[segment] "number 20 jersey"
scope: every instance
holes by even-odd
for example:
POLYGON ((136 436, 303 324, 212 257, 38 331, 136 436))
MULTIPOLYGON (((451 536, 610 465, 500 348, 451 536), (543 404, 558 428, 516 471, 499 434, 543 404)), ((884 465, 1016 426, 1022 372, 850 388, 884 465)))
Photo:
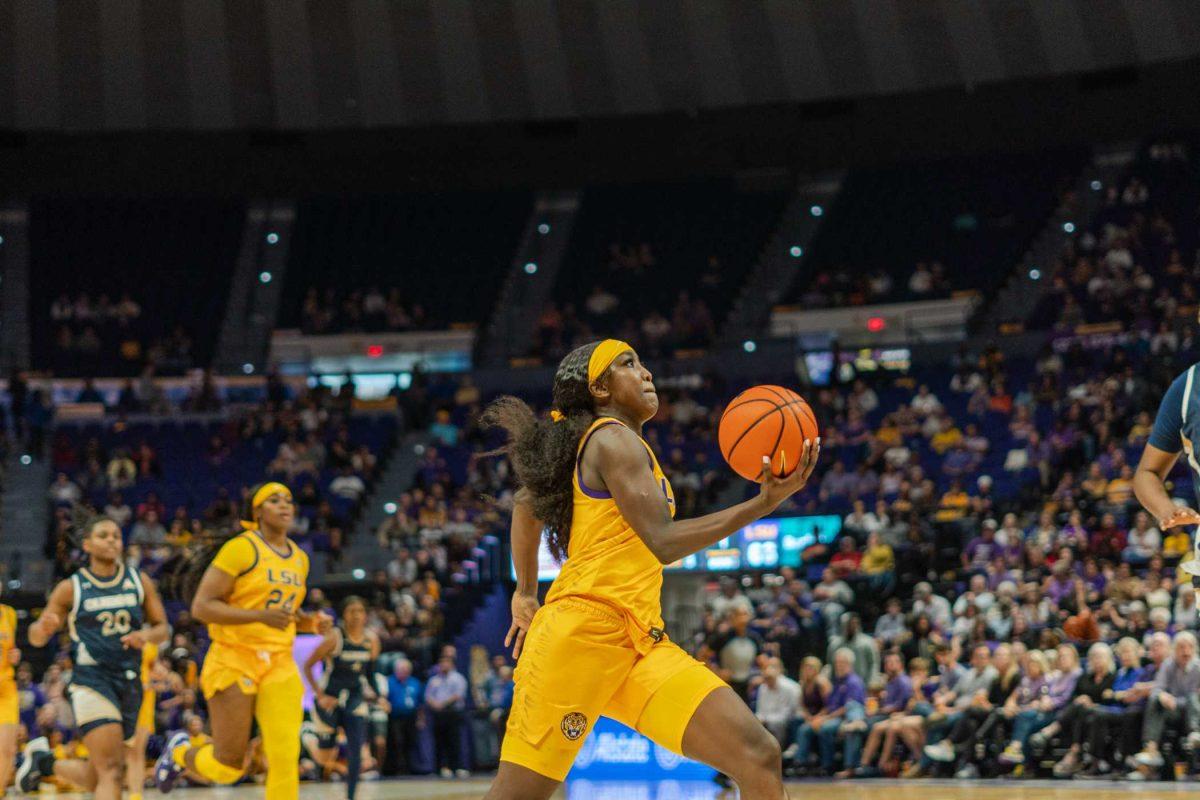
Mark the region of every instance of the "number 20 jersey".
MULTIPOLYGON (((291 612, 299 611, 305 598, 309 564, 307 554, 293 542, 287 540, 288 552, 282 554, 274 550, 257 531, 248 531, 234 537, 224 544, 211 564, 234 578, 234 586, 226 601, 233 606, 245 609, 279 608, 291 612)), ((296 631, 294 622, 285 629, 279 630, 260 623, 233 625, 209 624, 208 629, 212 641, 240 647, 274 652, 291 650, 296 631)))
POLYGON ((79 569, 71 578, 74 598, 68 617, 68 630, 73 646, 74 661, 78 667, 99 668, 105 672, 120 673, 128 672, 135 676, 140 667, 141 653, 122 644, 121 637, 144 626, 144 588, 139 570, 121 564, 112 578, 102 579, 86 568, 79 569))

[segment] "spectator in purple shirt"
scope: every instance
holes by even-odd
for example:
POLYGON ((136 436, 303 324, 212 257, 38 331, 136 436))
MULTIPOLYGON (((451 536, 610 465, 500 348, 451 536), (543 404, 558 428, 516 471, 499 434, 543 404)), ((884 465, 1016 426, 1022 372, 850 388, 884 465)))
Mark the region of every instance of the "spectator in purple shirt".
POLYGON ((1052 568, 1052 575, 1047 579, 1043 591, 1055 605, 1061 606, 1063 601, 1074 596, 1075 590, 1076 578, 1070 570, 1070 564, 1065 558, 1059 558, 1052 568))
MULTIPOLYGON (((820 772, 826 776, 833 772, 836 738, 843 724, 849 721, 863 721, 865 717, 866 690, 862 680, 854 671, 854 652, 848 648, 842 648, 835 653, 833 661, 832 688, 820 713, 799 727, 794 736, 794 743, 784 755, 789 758, 794 758, 797 764, 805 767, 815 739, 819 748, 820 772)), ((851 769, 856 765, 846 759, 846 748, 843 754, 843 769, 851 769)), ((856 758, 857 753, 849 753, 856 758)))
POLYGON ((943 458, 942 470, 945 475, 954 478, 962 477, 975 469, 978 463, 978 458, 966 448, 965 444, 959 443, 951 448, 943 458))
POLYGON ((970 540, 962 555, 962 562, 964 570, 984 571, 994 555, 999 554, 999 546, 995 538, 998 525, 994 519, 986 519, 982 524, 980 535, 970 540))
POLYGON ((869 468, 866 462, 861 462, 856 469, 854 476, 855 482, 853 492, 854 497, 872 496, 878 493, 879 486, 879 478, 877 473, 873 470, 869 468))
POLYGON ((26 730, 32 732, 37 730, 36 719, 38 710, 47 703, 47 698, 41 687, 33 681, 32 667, 27 663, 21 663, 16 672, 16 681, 18 700, 19 719, 21 724, 25 726, 26 730))
POLYGON ((844 465, 841 461, 836 461, 822 480, 820 490, 822 499, 834 497, 850 497, 854 492, 858 482, 856 474, 846 472, 844 465))
MULTIPOLYGON (((999 758, 1001 763, 1018 764, 1024 761, 1024 748, 1031 736, 1054 721, 1057 714, 1069 700, 1082 673, 1078 653, 1072 645, 1063 644, 1057 648, 1056 671, 1044 679, 1036 675, 1033 666, 1037 652, 1031 652, 1028 657, 1029 675, 1040 680, 1040 684, 1021 682, 1014 696, 1018 701, 1010 716, 1013 720, 1013 729, 1010 742, 999 758)), ((1006 703, 1006 713, 1009 707, 1006 703)))
POLYGON ((1066 547, 1076 551, 1086 549, 1089 539, 1089 534, 1083 525, 1081 511, 1073 510, 1069 513, 1067 522, 1058 533, 1053 545, 1055 549, 1066 547))
POLYGON ((845 769, 838 774, 839 777, 851 777, 859 764, 863 750, 863 745, 868 733, 875 725, 889 719, 893 714, 905 712, 913 695, 912 679, 904 672, 903 658, 899 650, 890 650, 883 656, 883 670, 886 681, 883 694, 877 713, 869 716, 861 730, 855 730, 844 733, 844 747, 846 751, 844 757, 845 769))

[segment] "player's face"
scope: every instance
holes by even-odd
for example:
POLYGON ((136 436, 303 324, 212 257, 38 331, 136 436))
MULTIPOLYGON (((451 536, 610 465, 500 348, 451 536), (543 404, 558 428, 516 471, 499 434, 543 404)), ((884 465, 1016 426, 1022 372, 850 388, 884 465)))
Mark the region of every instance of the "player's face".
POLYGON ((105 520, 94 524, 83 543, 83 550, 91 556, 106 561, 115 561, 120 559, 123 553, 123 543, 120 529, 113 521, 105 520))
POLYGON ((294 505, 291 497, 281 493, 274 493, 264 500, 259 507, 259 513, 260 523, 275 529, 289 530, 294 519, 294 505))
POLYGON ((358 629, 365 625, 366 619, 366 611, 362 605, 356 603, 349 606, 344 610, 343 615, 347 627, 358 629))
POLYGON ((652 418, 659 408, 659 402, 650 371, 641 363, 634 351, 630 350, 618 355, 601 381, 609 396, 608 402, 639 422, 644 422, 652 418))

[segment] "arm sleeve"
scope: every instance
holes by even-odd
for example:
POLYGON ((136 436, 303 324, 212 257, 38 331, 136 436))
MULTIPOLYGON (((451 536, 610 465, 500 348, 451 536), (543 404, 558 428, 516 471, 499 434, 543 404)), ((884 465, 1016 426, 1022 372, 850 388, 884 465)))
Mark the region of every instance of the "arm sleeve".
MULTIPOLYGON (((1187 374, 1185 371, 1174 380, 1161 401, 1148 442, 1152 446, 1169 453, 1179 453, 1182 448, 1181 431, 1183 419, 1182 410, 1187 374)), ((1200 413, 1200 409, 1195 409, 1193 413, 1200 413)))
POLYGON ((253 544, 243 536, 238 536, 225 543, 218 552, 211 565, 234 577, 238 577, 244 574, 254 567, 258 559, 257 551, 253 544))

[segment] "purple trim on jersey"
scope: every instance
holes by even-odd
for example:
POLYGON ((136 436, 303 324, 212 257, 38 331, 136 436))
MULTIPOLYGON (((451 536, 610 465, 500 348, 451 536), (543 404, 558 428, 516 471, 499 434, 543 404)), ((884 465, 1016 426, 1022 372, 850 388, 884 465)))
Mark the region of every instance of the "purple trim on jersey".
MULTIPOLYGON (((581 491, 587 496, 593 499, 602 500, 612 499, 612 493, 605 491, 593 490, 586 485, 582 477, 581 462, 583 451, 592 435, 603 427, 610 425, 625 425, 617 420, 612 420, 597 426, 587 433, 580 446, 579 453, 577 457, 576 476, 581 491)), ((648 445, 646 448, 649 465, 653 473, 655 466, 655 462, 648 445)), ((662 479, 663 496, 667 496, 665 478, 662 479)), ((669 503, 673 504, 673 500, 668 497, 669 503)))

